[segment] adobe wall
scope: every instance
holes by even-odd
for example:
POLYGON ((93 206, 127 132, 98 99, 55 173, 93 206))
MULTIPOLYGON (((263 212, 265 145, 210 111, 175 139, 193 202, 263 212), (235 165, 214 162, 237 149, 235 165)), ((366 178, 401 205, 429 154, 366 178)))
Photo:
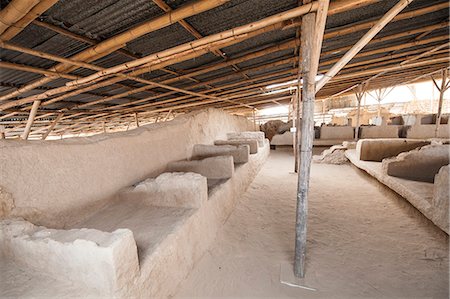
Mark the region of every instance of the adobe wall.
POLYGON ((253 124, 243 117, 233 116, 217 109, 208 109, 181 116, 172 121, 143 126, 133 131, 54 141, 22 141, 0 140, 0 218, 6 216, 20 216, 33 223, 53 227, 65 227, 96 210, 121 189, 163 172, 168 162, 190 158, 194 144, 213 144, 214 140, 226 137, 226 133, 252 130, 253 124))

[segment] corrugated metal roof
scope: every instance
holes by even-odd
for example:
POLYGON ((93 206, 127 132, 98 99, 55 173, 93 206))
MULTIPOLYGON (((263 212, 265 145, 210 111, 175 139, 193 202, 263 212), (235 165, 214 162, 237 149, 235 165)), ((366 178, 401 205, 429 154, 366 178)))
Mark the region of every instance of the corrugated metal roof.
MULTIPOLYGON (((149 0, 61 0, 40 17, 44 21, 97 41, 102 41, 143 22, 164 14, 163 10, 149 0)), ((186 21, 204 36, 220 32, 270 16, 297 6, 297 0, 231 0, 225 4, 186 19, 186 21)), ((11 41, 26 47, 69 58, 91 46, 90 45, 56 33, 45 28, 31 24, 11 41)), ((196 39, 179 24, 174 24, 142 36, 128 43, 125 48, 137 55, 149 55, 196 39)), ((328 17, 326 27, 330 29, 378 19, 397 2, 382 0, 377 3, 328 17)), ((222 49, 229 58, 234 58, 296 37, 296 28, 268 32, 222 49)), ((441 10, 418 17, 391 23, 383 29, 377 37, 386 36, 439 23, 448 19, 448 9, 441 10)), ((2 69, 0 73, 0 93, 4 94, 14 90, 16 86, 23 85, 43 76, 19 71, 2 69)), ((3 49, 0 54, 0 59, 45 69, 57 64, 52 61, 3 49)), ((225 61, 212 53, 207 54, 172 65, 170 69, 181 74, 187 73, 191 70, 225 61)), ((195 76, 195 79, 206 81, 214 78, 214 86, 242 81, 242 75, 229 76, 237 72, 229 66, 218 70, 195 76), (218 85, 221 77, 226 78, 218 85)), ((291 48, 237 64, 239 68, 246 69, 255 67, 285 58, 293 57, 294 52, 291 48)), ((323 50, 330 50, 353 45, 366 31, 360 31, 351 34, 325 40, 323 44, 323 50)), ((106 87, 94 90, 89 94, 81 94, 66 100, 66 105, 69 101, 88 102, 99 97, 91 93, 107 96, 122 93, 128 88, 106 87)), ((92 63, 107 68, 133 60, 122 53, 115 52, 92 63)), ((366 46, 364 50, 374 49, 405 43, 415 38, 418 34, 366 46)), ((252 77, 292 68, 292 64, 283 64, 269 69, 257 70, 247 73, 252 77)), ((447 0, 415 0, 405 11, 447 2, 447 0)), ((142 76, 149 80, 160 81, 164 78, 175 78, 162 70, 155 70, 142 76)), ((155 93, 149 91, 135 94, 124 99, 119 99, 110 103, 123 103, 133 99, 147 97, 155 93)), ((166 0, 167 4, 174 9, 194 1, 178 0, 166 0)), ((426 38, 448 35, 448 27, 429 33, 426 38)), ((188 78, 170 85, 188 88, 194 83, 188 78)), ((58 79, 44 85, 44 87, 56 87, 64 85, 68 80, 58 79)), ((81 68, 71 73, 80 76, 87 76, 94 71, 81 68)), ((131 87, 139 87, 143 84, 130 81, 125 81, 131 87)), ((415 46, 415 50, 428 47, 439 42, 415 46)), ((57 103, 46 108, 60 108, 64 105, 57 103)), ((35 90, 21 95, 21 98, 40 91, 35 90)), ((156 94, 168 91, 159 88, 154 90, 156 94)), ((368 58, 381 58, 384 54, 376 54, 368 58)), ((336 55, 328 55, 321 60, 337 57, 336 55)), ((10 1, 0 0, 0 5, 5 5, 10 1)), ((352 62, 362 61, 362 58, 355 58, 352 62)), ((203 85, 195 90, 206 90, 203 85)), ((171 95, 160 100, 174 97, 171 95)))

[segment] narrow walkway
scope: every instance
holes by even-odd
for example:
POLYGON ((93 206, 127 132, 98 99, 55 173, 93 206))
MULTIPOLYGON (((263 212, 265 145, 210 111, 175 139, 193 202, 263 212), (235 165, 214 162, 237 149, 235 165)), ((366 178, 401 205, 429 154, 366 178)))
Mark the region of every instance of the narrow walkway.
POLYGON ((293 257, 296 189, 296 174, 292 173, 293 157, 290 151, 279 149, 274 151, 219 233, 215 245, 203 257, 179 288, 176 298, 193 297, 247 297, 340 298, 359 298, 364 297, 383 298, 421 298, 425 297, 448 298, 449 277, 448 270, 448 236, 442 232, 403 199, 381 185, 375 180, 350 165, 333 165, 313 164, 309 209, 307 261, 306 277, 301 284, 311 289, 305 289, 280 283, 280 279, 288 281, 293 257))

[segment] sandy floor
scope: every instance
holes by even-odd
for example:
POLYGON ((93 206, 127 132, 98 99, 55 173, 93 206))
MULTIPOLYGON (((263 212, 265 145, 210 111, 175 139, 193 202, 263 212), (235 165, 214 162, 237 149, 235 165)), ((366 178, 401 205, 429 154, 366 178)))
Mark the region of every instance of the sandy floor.
POLYGON ((449 293, 448 264, 448 236, 436 227, 403 199, 381 185, 374 179, 350 165, 335 165, 313 164, 309 207, 307 268, 306 279, 296 281, 291 274, 291 262, 293 258, 295 212, 296 174, 292 173, 293 158, 291 153, 283 148, 271 152, 271 156, 218 235, 216 244, 201 260, 180 287, 176 297, 268 297, 323 298, 359 298, 363 297, 382 298, 448 298, 449 293), (283 284, 279 281, 294 282, 294 286, 283 284), (311 289, 298 288, 297 284, 311 289))

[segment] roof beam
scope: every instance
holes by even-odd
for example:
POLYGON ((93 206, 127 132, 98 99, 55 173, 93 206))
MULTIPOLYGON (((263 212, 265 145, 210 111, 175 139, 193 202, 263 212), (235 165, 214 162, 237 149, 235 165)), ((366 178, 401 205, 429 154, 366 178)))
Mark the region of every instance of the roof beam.
MULTIPOLYGON (((72 59, 86 62, 98 59, 110 53, 111 49, 119 47, 122 48, 126 43, 146 34, 168 26, 182 19, 208 10, 221 5, 229 1, 230 0, 214 0, 202 1, 198 0, 196 1, 185 5, 171 12, 143 23, 110 38, 71 57, 72 59)), ((45 77, 29 84, 19 92, 20 91, 15 91, 0 97, 0 101, 9 99, 15 97, 24 92, 53 81, 52 78, 45 77)), ((62 72, 67 72, 78 68, 64 64, 59 64, 53 67, 55 71, 62 72)))
POLYGON ((34 20, 58 2, 58 0, 40 0, 38 4, 33 7, 30 11, 14 24, 10 26, 7 30, 1 34, 0 39, 5 41, 9 40, 13 38, 29 25, 34 20))
POLYGON ((359 53, 362 48, 369 43, 372 38, 378 33, 397 15, 408 5, 414 0, 400 0, 397 4, 384 15, 355 45, 333 66, 316 85, 316 93, 335 76, 357 53, 359 53))

